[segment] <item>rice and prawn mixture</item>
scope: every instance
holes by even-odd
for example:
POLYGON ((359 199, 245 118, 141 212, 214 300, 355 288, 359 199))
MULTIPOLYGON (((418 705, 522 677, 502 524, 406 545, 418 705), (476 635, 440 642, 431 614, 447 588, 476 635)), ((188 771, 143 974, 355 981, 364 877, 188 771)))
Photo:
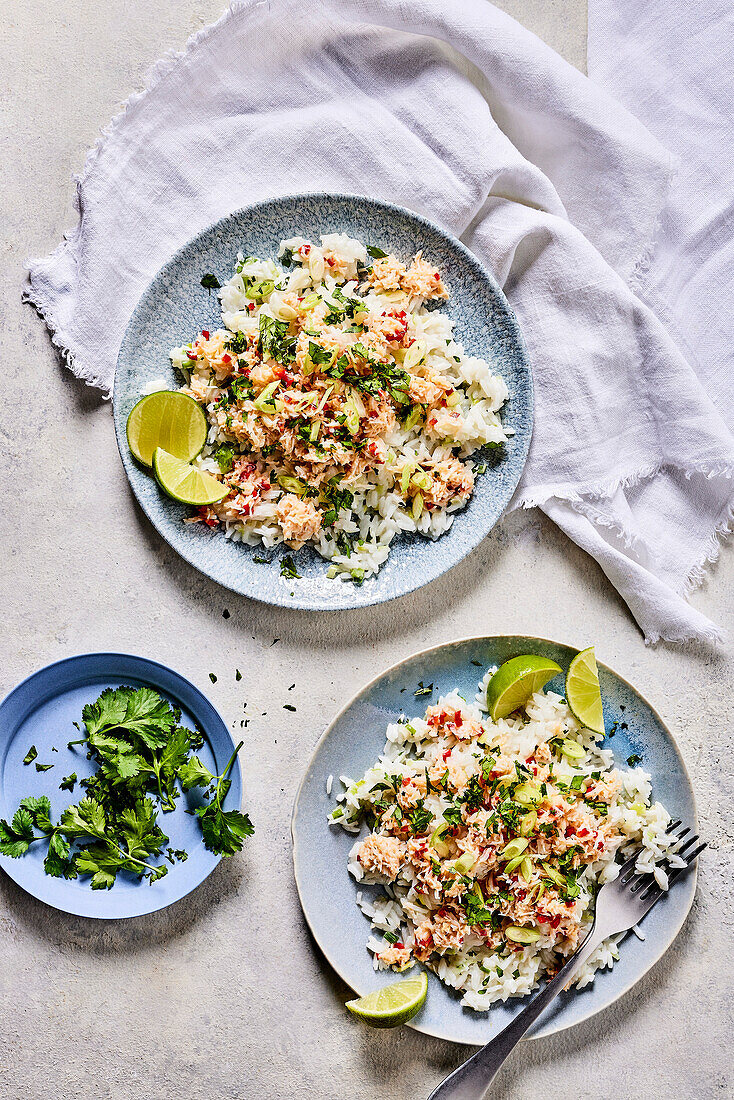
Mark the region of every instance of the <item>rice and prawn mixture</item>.
MULTIPOLYGON (((583 938, 591 919, 589 906, 599 886, 619 874, 617 856, 643 846, 636 868, 654 873, 662 888, 668 887, 665 872, 655 864, 665 855, 674 867, 684 865, 665 833, 671 817, 661 803, 651 802, 650 776, 640 767, 618 770, 611 750, 600 747, 601 736, 581 727, 562 698, 551 691, 537 692, 521 711, 494 723, 484 711, 489 670, 473 704, 454 691, 428 707, 423 718, 404 718, 388 727, 384 754, 357 783, 341 776, 345 789, 328 821, 356 834, 365 822, 370 834, 356 841, 349 856, 348 869, 360 884, 384 884, 384 894, 371 901, 361 889, 356 899, 375 931, 368 941, 376 969, 405 970, 418 961, 433 970, 444 983, 464 993, 461 1004, 481 1012, 497 1001, 529 993, 541 979, 553 975, 583 938)), ((607 940, 590 958, 576 980, 581 987, 591 981, 597 968, 613 965, 619 936, 607 940)))
POLYGON ((325 234, 319 246, 299 236, 281 242, 279 263, 241 255, 233 277, 219 290, 223 327, 170 352, 172 363, 186 378, 182 390, 201 404, 209 422, 208 441, 196 465, 222 480, 231 490, 221 503, 199 510, 195 518, 236 540, 268 547, 283 542, 296 549, 310 543, 331 563, 328 576, 359 582, 379 569, 397 532, 408 530, 434 539, 451 527, 453 513, 464 506, 472 494, 477 468, 469 459, 481 447, 502 445, 508 439, 497 414, 509 392, 485 360, 468 355, 452 335, 452 321, 439 310, 425 307, 449 297, 441 275, 419 252, 409 264, 342 234, 325 234))

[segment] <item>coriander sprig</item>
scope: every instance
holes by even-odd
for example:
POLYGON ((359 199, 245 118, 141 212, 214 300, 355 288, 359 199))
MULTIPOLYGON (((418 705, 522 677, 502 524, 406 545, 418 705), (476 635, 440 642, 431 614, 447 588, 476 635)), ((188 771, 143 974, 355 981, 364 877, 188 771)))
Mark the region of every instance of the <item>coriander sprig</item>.
MULTIPOLYGON (((249 817, 237 810, 224 811, 222 803, 232 783, 228 777, 242 742, 238 745, 220 776, 212 773, 193 752, 204 744, 202 735, 179 725, 180 712, 151 689, 122 687, 107 690, 83 709, 84 737, 68 743, 87 747, 87 756, 98 766, 94 775, 79 781, 86 794, 80 801, 64 810, 58 823, 51 822, 51 804, 47 796, 24 798, 11 821, 0 820, 0 853, 19 859, 35 841, 48 840, 49 848, 43 867, 48 875, 73 879, 81 875, 90 875, 92 889, 111 888, 119 871, 129 871, 152 883, 167 875, 167 865, 150 862, 162 853, 169 839, 158 825, 158 806, 165 813, 174 811, 181 792, 200 786, 206 803, 193 811, 201 826, 204 843, 208 850, 226 857, 235 853, 254 829, 249 817)), ((170 862, 186 860, 187 852, 168 848, 164 856, 170 862)), ((63 779, 59 789, 73 790, 76 774, 63 779)))

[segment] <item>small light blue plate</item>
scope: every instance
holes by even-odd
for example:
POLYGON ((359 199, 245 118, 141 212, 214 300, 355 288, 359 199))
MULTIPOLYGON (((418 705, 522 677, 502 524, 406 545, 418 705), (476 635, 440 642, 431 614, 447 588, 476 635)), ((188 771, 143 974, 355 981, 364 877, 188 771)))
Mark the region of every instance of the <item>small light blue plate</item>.
MULTIPOLYGON (((81 723, 82 707, 96 700, 105 688, 151 686, 181 711, 181 724, 204 734, 205 744, 197 754, 211 771, 221 775, 235 747, 223 720, 203 694, 181 675, 147 658, 116 653, 91 653, 64 659, 35 672, 13 689, 0 705, 0 817, 10 819, 24 796, 49 796, 54 822, 65 808, 85 796, 78 782, 73 792, 58 790, 62 778, 76 772, 79 781, 96 771, 81 745, 68 749, 67 743, 82 736, 72 723, 81 723), (38 749, 37 763, 53 764, 53 769, 37 773, 34 762, 25 766, 22 761, 32 744, 38 749)), ((89 877, 68 881, 47 876, 42 868, 48 845, 39 841, 26 854, 16 860, 0 854, 0 867, 27 892, 57 909, 80 916, 111 919, 139 916, 159 910, 186 896, 210 874, 221 858, 205 849, 197 819, 183 812, 203 804, 195 789, 179 797, 176 811, 159 815, 159 823, 174 849, 186 849, 188 860, 168 866, 168 875, 153 884, 139 881, 135 876, 120 872, 111 890, 91 890, 89 877)), ((243 783, 238 759, 229 773, 233 783, 224 801, 224 809, 240 809, 243 783)))
POLYGON ((532 434, 533 398, 531 373, 518 325, 499 286, 464 245, 430 222, 402 208, 357 196, 311 194, 273 199, 233 213, 196 236, 163 267, 143 295, 130 320, 118 358, 114 392, 114 415, 118 446, 131 487, 142 508, 159 533, 187 561, 225 587, 263 602, 301 609, 336 610, 373 605, 407 593, 440 576, 470 552, 491 530, 513 495, 524 466, 532 434), (181 384, 169 362, 169 351, 203 330, 213 330, 221 324, 218 296, 201 287, 201 276, 213 272, 222 284, 233 272, 238 252, 276 259, 279 240, 297 234, 315 239, 327 232, 344 232, 408 259, 419 249, 441 270, 450 293, 449 303, 442 307, 454 322, 456 336, 470 353, 486 358, 507 384, 510 396, 501 413, 503 424, 515 433, 504 449, 491 451, 467 508, 456 514, 451 530, 434 543, 416 534, 396 536, 386 565, 361 586, 325 578, 328 564, 308 546, 294 554, 286 546, 268 551, 231 542, 203 525, 182 523, 191 510, 165 496, 151 476, 130 456, 125 433, 127 418, 147 382, 164 377, 171 389, 181 384), (280 573, 281 557, 291 552, 301 579, 285 579, 280 573), (254 562, 253 558, 266 556, 267 564, 254 562))
MULTIPOLYGON (((382 752, 386 726, 402 715, 422 715, 428 704, 455 687, 470 701, 486 668, 527 652, 553 658, 565 671, 577 650, 551 641, 519 635, 459 640, 416 654, 374 679, 345 707, 323 734, 297 793, 291 824, 295 878, 306 920, 325 958, 359 997, 397 979, 391 972, 375 972, 365 944, 370 933, 369 922, 354 902, 358 887, 369 897, 380 893, 380 887, 358 886, 347 871, 347 857, 356 837, 326 823, 327 814, 337 805, 336 797, 341 791, 340 774, 357 780, 382 752), (434 687, 431 696, 413 697, 419 681, 434 687), (327 776, 334 776, 331 797, 326 794, 327 776)), ((652 707, 622 678, 604 665, 599 667, 607 740, 621 766, 635 752, 652 776, 653 797, 663 803, 673 816, 696 828, 696 809, 689 776, 674 739, 652 707)), ((530 1037, 546 1036, 571 1026, 606 1008, 636 983, 673 942, 691 906, 695 891, 695 868, 677 881, 643 921, 644 943, 631 934, 621 944, 620 957, 611 971, 601 971, 586 989, 562 994, 529 1033, 530 1037)), ((460 997, 428 972, 429 988, 425 1005, 409 1026, 421 1032, 460 1043, 482 1045, 500 1032, 526 1004, 526 998, 496 1004, 484 1014, 460 1006, 460 997)), ((562 675, 547 686, 563 694, 562 675)))

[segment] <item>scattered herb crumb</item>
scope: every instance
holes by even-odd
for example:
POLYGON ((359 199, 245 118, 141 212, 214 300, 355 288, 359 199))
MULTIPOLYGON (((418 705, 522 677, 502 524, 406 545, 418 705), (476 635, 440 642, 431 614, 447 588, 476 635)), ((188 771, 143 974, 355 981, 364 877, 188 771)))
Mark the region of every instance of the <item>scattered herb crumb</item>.
POLYGON ((418 688, 414 692, 414 696, 418 697, 419 696, 429 695, 433 693, 434 685, 432 681, 429 685, 424 685, 424 682, 422 680, 418 682, 418 688))
POLYGON ((55 766, 52 764, 44 764, 36 762, 35 767, 37 772, 44 772, 53 768, 55 766))
POLYGON ((279 638, 275 638, 272 642, 270 647, 274 646, 275 644, 279 642, 280 639, 279 638))
POLYGON ((54 746, 52 746, 51 751, 57 753, 58 753, 58 749, 54 746))
POLYGON ((295 683, 289 686, 288 691, 290 691, 294 689, 296 685, 295 684, 295 683))
POLYGON ((296 712, 296 707, 292 705, 288 704, 284 704, 283 708, 291 712, 296 712))
POLYGON ((269 559, 260 555, 253 555, 252 561, 257 564, 268 564, 269 559))
POLYGON ((634 753, 627 758, 627 763, 629 767, 633 767, 640 763, 642 759, 641 755, 634 753))
POLYGON ((289 579, 301 579, 301 576, 298 572, 292 557, 291 555, 285 555, 282 559, 280 565, 280 575, 289 579))
POLYGON ((23 760, 23 764, 28 765, 33 762, 36 758, 38 754, 35 745, 31 745, 26 755, 23 760))
POLYGON ((217 682, 217 677, 214 673, 210 672, 209 675, 210 680, 213 684, 217 682))
POLYGON ((225 608, 222 612, 222 616, 225 620, 230 618, 230 614, 229 610, 225 608))
POLYGON ((471 660, 471 664, 476 667, 482 667, 482 663, 476 660, 471 660))
POLYGON ((242 677, 242 675, 239 669, 235 669, 235 678, 237 682, 241 681, 242 677))
POLYGON ((202 286, 203 287, 211 292, 212 289, 220 289, 221 284, 216 276, 212 273, 208 273, 203 275, 200 281, 202 286))
POLYGON ((73 792, 77 779, 77 775, 75 772, 63 778, 59 786, 59 790, 66 790, 73 792))

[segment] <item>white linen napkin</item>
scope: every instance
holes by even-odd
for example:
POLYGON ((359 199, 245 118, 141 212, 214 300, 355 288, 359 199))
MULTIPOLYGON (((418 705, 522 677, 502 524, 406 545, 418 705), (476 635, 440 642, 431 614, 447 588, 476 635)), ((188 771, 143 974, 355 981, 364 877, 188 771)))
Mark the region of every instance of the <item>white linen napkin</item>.
POLYGON ((79 225, 50 257, 32 262, 30 299, 39 307, 75 374, 109 392, 119 343, 138 297, 161 264, 191 236, 227 212, 272 195, 312 190, 357 192, 409 206, 459 235, 499 279, 519 317, 534 369, 537 414, 531 453, 512 507, 539 505, 598 562, 625 599, 648 640, 718 639, 718 628, 687 604, 683 596, 698 580, 731 511, 734 443, 703 385, 649 308, 629 288, 649 263, 656 229, 668 199, 672 157, 637 121, 530 33, 484 0, 315 0, 305 14, 300 0, 236 0, 221 20, 192 38, 184 52, 158 62, 145 93, 133 97, 90 154, 78 187, 79 225))

